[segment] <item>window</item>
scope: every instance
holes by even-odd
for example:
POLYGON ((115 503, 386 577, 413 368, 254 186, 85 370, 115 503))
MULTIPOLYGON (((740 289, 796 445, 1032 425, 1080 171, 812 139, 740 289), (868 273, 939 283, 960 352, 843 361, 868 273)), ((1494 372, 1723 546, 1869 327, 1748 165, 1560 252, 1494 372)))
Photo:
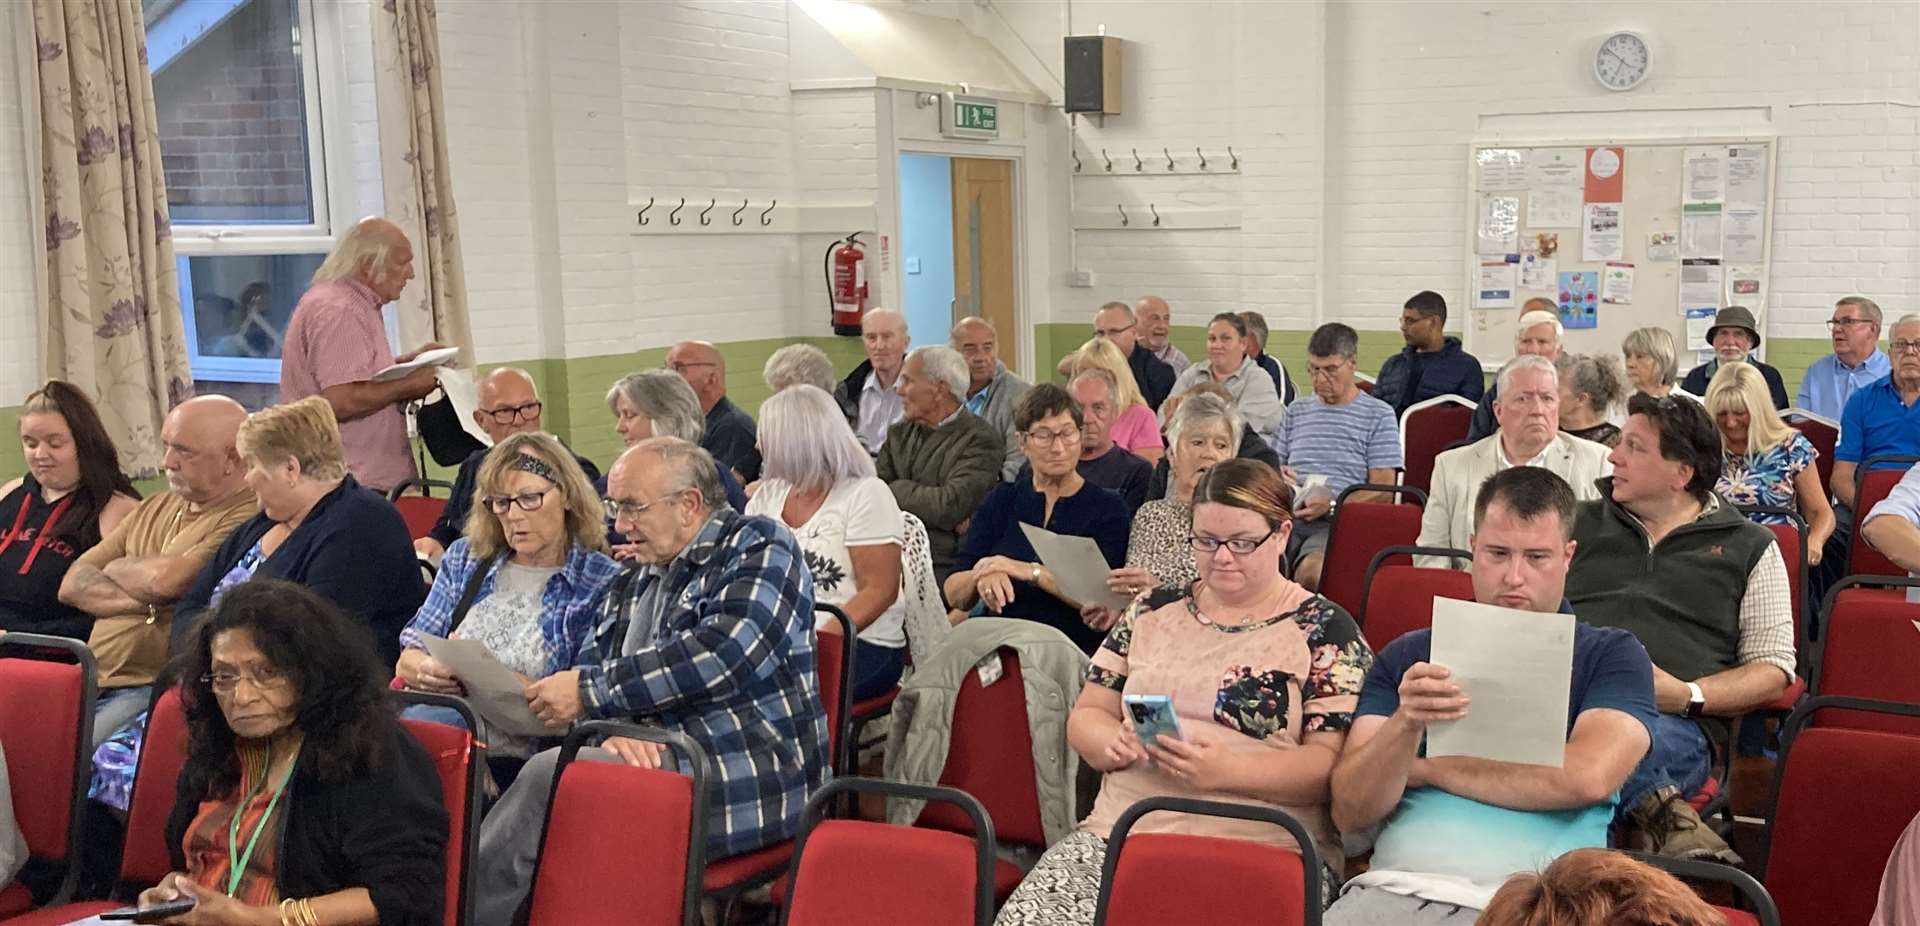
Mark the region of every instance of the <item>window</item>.
POLYGON ((329 59, 315 50, 331 29, 317 33, 313 0, 142 0, 177 262, 182 309, 193 373, 204 391, 259 395, 260 389, 239 384, 278 384, 281 339, 295 303, 333 243, 335 206, 328 193, 329 144, 321 115, 329 59))

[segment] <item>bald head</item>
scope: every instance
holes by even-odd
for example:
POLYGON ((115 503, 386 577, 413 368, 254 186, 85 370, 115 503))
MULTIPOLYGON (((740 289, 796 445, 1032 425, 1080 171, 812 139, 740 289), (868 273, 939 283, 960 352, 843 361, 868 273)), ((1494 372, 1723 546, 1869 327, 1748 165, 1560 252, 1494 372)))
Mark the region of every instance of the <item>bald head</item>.
POLYGON ((667 353, 666 366, 685 380, 699 398, 703 414, 711 410, 726 393, 724 359, 712 343, 698 340, 689 340, 676 343, 667 353))
POLYGON ((1146 295, 1136 301, 1134 309, 1139 329, 1139 339, 1151 350, 1157 352, 1165 349, 1170 330, 1170 307, 1166 300, 1156 295, 1146 295))
POLYGON ((475 422, 496 444, 516 433, 530 433, 542 430, 542 409, 535 385, 530 374, 521 368, 503 367, 491 371, 478 382, 476 392, 477 407, 473 413, 475 422))
POLYGON ((196 509, 226 498, 243 488, 245 467, 236 448, 236 433, 247 417, 247 412, 238 402, 226 396, 206 395, 190 399, 175 407, 164 420, 161 436, 164 449, 163 464, 170 490, 181 497, 196 509))
POLYGON ((997 347, 997 335, 991 323, 981 317, 966 317, 955 324, 950 333, 950 346, 961 354, 967 364, 969 375, 969 394, 975 393, 986 386, 998 372, 997 347))

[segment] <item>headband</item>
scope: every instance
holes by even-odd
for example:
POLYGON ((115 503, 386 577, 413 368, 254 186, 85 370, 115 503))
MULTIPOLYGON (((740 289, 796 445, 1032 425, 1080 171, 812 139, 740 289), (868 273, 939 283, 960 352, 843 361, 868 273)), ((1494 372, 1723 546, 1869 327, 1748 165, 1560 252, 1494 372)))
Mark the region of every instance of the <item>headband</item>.
POLYGON ((538 458, 525 454, 516 454, 516 459, 508 465, 508 471, 523 471, 532 473, 546 479, 551 483, 558 485, 560 481, 553 468, 546 462, 538 458))

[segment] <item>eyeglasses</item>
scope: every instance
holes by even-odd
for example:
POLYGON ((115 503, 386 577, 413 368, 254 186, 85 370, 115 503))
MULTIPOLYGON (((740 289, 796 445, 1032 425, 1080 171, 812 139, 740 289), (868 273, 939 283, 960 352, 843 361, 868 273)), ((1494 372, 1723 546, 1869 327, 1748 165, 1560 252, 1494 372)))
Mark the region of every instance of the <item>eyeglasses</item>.
POLYGON ((1856 318, 1831 318, 1826 323, 1826 327, 1831 331, 1837 331, 1854 326, 1876 324, 1872 319, 1854 317, 1856 318))
POLYGON ((705 366, 712 366, 717 367, 719 363, 708 361, 682 361, 667 363, 664 368, 676 373, 683 373, 688 370, 693 368, 705 366))
POLYGON ((241 681, 247 681, 256 691, 263 692, 276 691, 285 688, 291 681, 288 675, 276 669, 264 668, 252 673, 220 671, 199 676, 201 683, 210 685, 215 692, 230 693, 235 690, 241 681))
POLYGON ((1119 327, 1102 329, 1097 327, 1095 331, 1096 337, 1106 338, 1110 338, 1114 336, 1135 329, 1135 323, 1119 327))
POLYGON ((531 421, 542 415, 543 403, 535 401, 517 406, 504 406, 492 409, 482 409, 484 413, 490 416, 497 424, 510 425, 520 421, 531 421))
POLYGON ((1082 432, 1076 428, 1058 431, 1038 430, 1023 432, 1023 436, 1028 440, 1043 446, 1077 442, 1082 432))
POLYGON ((602 499, 606 515, 610 518, 616 520, 624 518, 630 521, 635 519, 656 504, 687 491, 683 489, 674 491, 648 502, 638 503, 616 499, 611 497, 602 499))
POLYGON ((1888 341, 1889 353, 1898 354, 1910 351, 1920 351, 1920 340, 1895 339, 1888 341))
POLYGON ((1231 538, 1218 538, 1195 534, 1190 536, 1189 542, 1192 549, 1200 553, 1211 554, 1217 552, 1223 545, 1235 556, 1242 556, 1250 554, 1278 533, 1277 528, 1258 538, 1235 537, 1231 538))
POLYGON ((1310 378, 1317 379, 1334 377, 1347 365, 1347 361, 1343 360, 1335 364, 1323 366, 1309 363, 1308 367, 1310 378))
POLYGON ((543 506, 546 495, 555 489, 550 488, 541 492, 520 494, 509 496, 500 495, 484 496, 479 500, 495 515, 505 515, 511 506, 516 507, 525 512, 537 511, 543 506))

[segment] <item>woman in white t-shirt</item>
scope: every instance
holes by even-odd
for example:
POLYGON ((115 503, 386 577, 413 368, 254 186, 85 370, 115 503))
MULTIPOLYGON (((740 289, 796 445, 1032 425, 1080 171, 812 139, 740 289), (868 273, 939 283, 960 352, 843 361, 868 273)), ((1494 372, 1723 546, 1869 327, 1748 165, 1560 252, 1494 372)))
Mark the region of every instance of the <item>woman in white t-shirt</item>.
MULTIPOLYGON (((883 695, 897 683, 904 665, 904 606, 900 599, 902 515, 890 488, 875 476, 875 468, 832 397, 813 385, 795 385, 779 392, 762 404, 757 438, 763 461, 762 478, 744 513, 776 518, 794 532, 813 577, 815 601, 838 606, 847 613, 857 632, 852 698, 857 701, 883 695)), ((838 624, 829 618, 815 624, 821 632, 838 632, 838 624)))

